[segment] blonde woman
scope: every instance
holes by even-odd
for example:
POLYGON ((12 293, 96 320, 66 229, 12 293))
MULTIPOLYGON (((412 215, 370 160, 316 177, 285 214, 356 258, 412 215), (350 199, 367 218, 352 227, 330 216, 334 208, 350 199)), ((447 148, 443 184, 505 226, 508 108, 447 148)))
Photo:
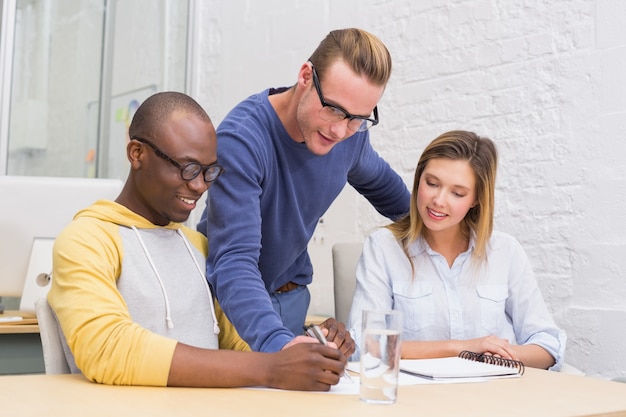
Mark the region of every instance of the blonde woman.
POLYGON ((524 250, 514 237, 493 230, 494 194, 497 164, 497 150, 491 140, 466 131, 453 131, 441 135, 429 144, 422 154, 416 169, 409 215, 368 236, 357 269, 357 285, 349 320, 351 332, 359 343, 362 309, 394 309, 404 312, 402 358, 424 358, 454 356, 465 350, 519 360, 528 366, 556 370, 560 368, 565 347, 565 334, 556 325, 547 308, 524 250))

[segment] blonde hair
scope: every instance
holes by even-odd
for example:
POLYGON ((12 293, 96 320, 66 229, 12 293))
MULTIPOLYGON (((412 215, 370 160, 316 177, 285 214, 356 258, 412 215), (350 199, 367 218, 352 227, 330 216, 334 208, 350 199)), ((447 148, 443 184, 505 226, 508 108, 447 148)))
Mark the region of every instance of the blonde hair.
POLYGON ((432 141, 423 152, 416 167, 412 192, 410 211, 408 215, 387 226, 401 243, 408 258, 408 245, 423 235, 424 224, 418 212, 417 205, 418 188, 421 176, 428 162, 433 159, 463 160, 468 162, 473 171, 475 176, 477 204, 469 210, 461 223, 462 231, 466 233, 468 238, 472 231, 476 237, 475 249, 473 255, 474 260, 481 261, 486 258, 486 247, 493 229, 494 201, 497 164, 497 151, 495 145, 491 139, 479 136, 472 132, 462 131, 451 131, 441 135, 432 141))
POLYGON ((358 28, 350 28, 331 31, 321 42, 308 60, 314 65, 321 81, 328 67, 338 60, 342 60, 356 73, 365 77, 375 85, 385 86, 390 78, 392 66, 391 54, 380 39, 368 32, 358 28))

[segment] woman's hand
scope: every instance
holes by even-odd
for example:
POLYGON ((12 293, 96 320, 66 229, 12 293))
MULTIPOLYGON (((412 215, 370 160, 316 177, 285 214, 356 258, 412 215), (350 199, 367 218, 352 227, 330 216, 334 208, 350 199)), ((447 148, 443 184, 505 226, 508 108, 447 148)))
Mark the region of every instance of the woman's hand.
POLYGON ((509 359, 519 360, 519 357, 513 345, 509 344, 508 340, 492 335, 484 337, 462 341, 461 340, 462 350, 468 350, 477 353, 481 353, 509 359))

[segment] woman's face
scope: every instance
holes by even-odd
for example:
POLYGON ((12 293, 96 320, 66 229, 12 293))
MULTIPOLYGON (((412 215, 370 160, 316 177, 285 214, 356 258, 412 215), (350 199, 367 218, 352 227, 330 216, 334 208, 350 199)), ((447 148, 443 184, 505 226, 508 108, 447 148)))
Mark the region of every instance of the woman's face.
POLYGON ((470 209, 477 204, 476 195, 476 182, 473 170, 467 160, 454 160, 442 158, 438 158, 428 161, 424 170, 420 176, 417 197, 417 208, 426 228, 433 232, 448 230, 452 228, 457 228, 470 209))

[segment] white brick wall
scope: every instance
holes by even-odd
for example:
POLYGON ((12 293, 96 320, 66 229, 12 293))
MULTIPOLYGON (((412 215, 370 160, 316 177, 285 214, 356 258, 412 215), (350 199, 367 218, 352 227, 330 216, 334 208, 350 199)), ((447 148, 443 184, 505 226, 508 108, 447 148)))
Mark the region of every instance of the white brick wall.
MULTIPOLYGON (((496 140, 501 155, 497 190, 496 227, 517 236, 530 256, 546 299, 558 322, 568 333, 567 361, 589 374, 608 378, 626 375, 626 164, 626 0, 418 0, 317 0, 227 1, 210 0, 197 3, 198 38, 193 92, 217 124, 238 101, 267 87, 294 84, 298 69, 326 33, 335 28, 357 26, 373 32, 387 44, 394 58, 394 73, 380 105, 382 123, 372 130, 372 142, 410 186, 415 164, 425 144, 442 132, 457 128, 475 131, 496 140)), ((310 247, 315 266, 312 312, 333 314, 330 248, 335 241, 360 239, 384 221, 353 190, 346 190, 324 219, 310 247)))

